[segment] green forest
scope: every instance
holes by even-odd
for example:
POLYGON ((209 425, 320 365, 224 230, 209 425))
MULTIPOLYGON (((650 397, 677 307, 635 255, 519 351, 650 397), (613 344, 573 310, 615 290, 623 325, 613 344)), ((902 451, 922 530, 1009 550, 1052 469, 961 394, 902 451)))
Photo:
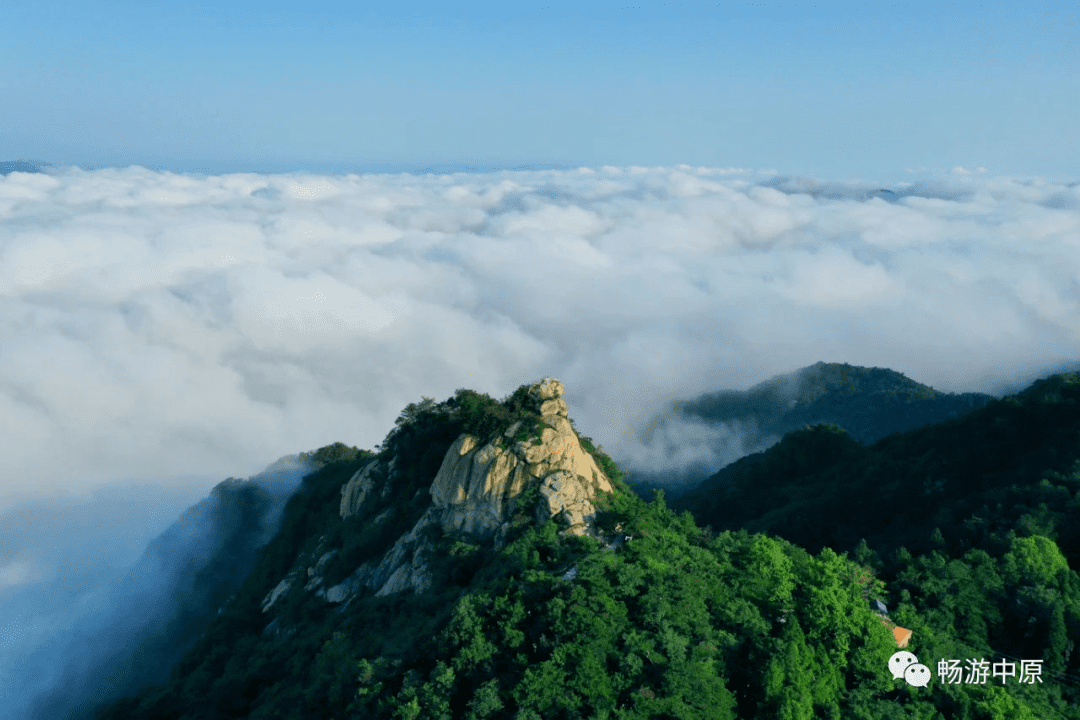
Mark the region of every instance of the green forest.
POLYGON ((543 425, 523 388, 502 401, 465 389, 441 404, 427 398, 407 408, 376 453, 335 444, 308 456, 317 467, 287 504, 280 531, 262 550, 253 570, 164 682, 96 710, 98 720, 268 718, 516 719, 881 718, 1080 718, 1080 418, 1080 375, 1059 375, 947 421, 862 444, 840 425, 812 425, 788 434, 777 446, 733 463, 669 506, 662 491, 645 500, 631 492, 621 469, 587 437, 580 440, 615 486, 598 500, 597 529, 620 544, 562 535, 556 520, 539 526, 533 519, 534 492, 518 503, 507 542, 499 549, 474 537, 437 532, 436 585, 423 595, 359 596, 343 609, 296 588, 276 614, 280 632, 270 632, 260 603, 288 568, 325 532, 340 550, 328 572, 338 579, 411 528, 429 501, 425 494, 449 446, 463 432, 489 438, 518 422, 519 439, 535 435, 543 425), (375 456, 396 458, 401 473, 391 495, 360 516, 343 522, 338 513, 340 487, 375 456), (889 659, 899 649, 888 624, 871 609, 871 599, 886 603, 890 622, 913 631, 908 649, 933 673, 928 687, 915 687, 889 672, 889 659), (980 659, 1001 670, 1039 660, 1025 681, 993 671, 978 681, 965 670, 980 659), (372 524, 370 514, 393 508, 392 522, 372 524), (949 660, 965 669, 958 679, 949 660))

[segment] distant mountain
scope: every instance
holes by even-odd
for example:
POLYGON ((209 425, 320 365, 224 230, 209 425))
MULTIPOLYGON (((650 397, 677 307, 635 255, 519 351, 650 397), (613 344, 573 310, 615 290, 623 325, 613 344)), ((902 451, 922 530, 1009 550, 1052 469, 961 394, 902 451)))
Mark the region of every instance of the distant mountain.
POLYGON ((0 161, 0 175, 7 175, 13 172, 32 173, 39 173, 44 172, 45 168, 50 167, 50 164, 41 161, 27 160, 16 160, 14 161, 0 161))
MULTIPOLYGON (((949 718, 1032 717, 1080 720, 1080 691, 1071 680, 1080 674, 1080 546, 1080 376, 1059 376, 955 419, 888 437, 867 448, 838 425, 814 425, 790 433, 776 447, 731 464, 701 490, 695 510, 714 532, 669 509, 661 492, 648 504, 630 491, 618 466, 573 428, 555 379, 524 386, 502 401, 465 389, 439 404, 429 398, 407 406, 376 453, 334 444, 289 500, 275 537, 259 550, 253 567, 163 683, 99 708, 98 720, 229 718, 545 719, 587 718, 710 720, 750 717, 949 718), (1008 682, 947 682, 936 660, 969 657, 1014 662, 1008 682), (888 670, 901 638, 935 674, 930 691, 914 688, 888 670), (1016 657, 1038 665, 1039 683, 1018 684, 1016 657)), ((889 374, 874 376, 877 389, 896 379, 889 374)), ((810 381, 804 397, 821 400, 810 381)))
POLYGON ((889 369, 820 362, 791 373, 773 377, 745 391, 721 391, 704 394, 692 400, 676 402, 670 415, 656 418, 650 432, 656 437, 672 436, 682 442, 680 424, 689 421, 725 431, 713 443, 711 454, 719 459, 714 467, 673 477, 672 472, 630 472, 629 483, 638 493, 648 495, 654 488, 663 487, 670 497, 680 497, 707 476, 740 457, 767 449, 787 434, 809 425, 825 423, 841 426, 858 442, 870 444, 890 434, 940 422, 967 413, 992 401, 994 396, 978 393, 955 394, 940 392, 889 369))
POLYGON ((967 413, 992 401, 994 396, 977 393, 952 394, 940 392, 889 369, 860 367, 846 364, 820 362, 789 374, 775 377, 744 391, 724 391, 703 395, 696 399, 677 404, 676 409, 686 415, 712 423, 741 422, 756 427, 756 438, 779 437, 807 425, 829 423, 841 426, 857 441, 870 444, 890 434, 943 421, 967 413))

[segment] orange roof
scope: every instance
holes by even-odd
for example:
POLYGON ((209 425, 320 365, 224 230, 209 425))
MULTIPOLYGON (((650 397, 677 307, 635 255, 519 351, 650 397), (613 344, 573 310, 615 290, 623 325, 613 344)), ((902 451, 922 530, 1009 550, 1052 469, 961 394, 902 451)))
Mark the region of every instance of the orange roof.
POLYGON ((891 629, 898 647, 902 648, 906 647, 912 634, 911 630, 899 627, 893 623, 885 616, 880 616, 884 623, 888 625, 891 629))
POLYGON ((907 646, 913 631, 897 626, 893 626, 892 631, 898 647, 903 648, 907 646))

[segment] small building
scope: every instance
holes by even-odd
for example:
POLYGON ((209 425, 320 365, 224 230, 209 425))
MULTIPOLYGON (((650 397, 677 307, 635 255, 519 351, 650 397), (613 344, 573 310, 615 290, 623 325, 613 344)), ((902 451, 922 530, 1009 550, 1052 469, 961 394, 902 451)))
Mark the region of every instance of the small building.
POLYGON ((887 608, 880 600, 876 599, 870 602, 871 608, 873 611, 883 616, 887 616, 887 608))
POLYGON ((907 647, 909 641, 913 631, 897 626, 892 626, 892 632, 894 637, 899 648, 903 648, 907 647))

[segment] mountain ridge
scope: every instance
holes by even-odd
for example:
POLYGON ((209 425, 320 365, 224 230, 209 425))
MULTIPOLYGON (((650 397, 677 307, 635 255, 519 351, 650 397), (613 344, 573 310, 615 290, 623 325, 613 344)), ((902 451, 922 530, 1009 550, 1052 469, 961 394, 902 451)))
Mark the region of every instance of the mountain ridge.
POLYGON ((994 399, 991 395, 980 393, 943 393, 887 368, 869 368, 842 363, 819 362, 788 374, 776 376, 743 391, 724 391, 702 395, 693 400, 676 403, 676 409, 687 415, 714 422, 730 420, 757 420, 763 436, 781 436, 807 425, 829 422, 843 427, 859 442, 872 443, 889 434, 944 420, 980 407, 994 399))
POLYGON ((678 433, 680 422, 691 421, 712 428, 729 428, 737 439, 736 447, 732 447, 730 434, 724 433, 712 449, 719 460, 708 469, 703 464, 697 471, 675 481, 665 472, 632 471, 630 483, 640 494, 662 486, 673 499, 691 491, 705 479, 740 457, 768 449, 788 434, 810 425, 826 423, 841 426, 860 443, 871 444, 888 435, 940 422, 968 413, 994 400, 994 396, 982 393, 943 393, 887 368, 870 368, 841 363, 819 362, 789 373, 774 376, 744 391, 726 390, 701 394, 694 399, 677 401, 672 405, 673 415, 655 418, 646 434, 655 438, 669 435, 666 424, 674 422, 674 434, 678 433))
MULTIPOLYGON (((870 719, 940 711, 952 717, 1018 716, 1080 718, 1068 686, 1058 683, 1006 697, 993 687, 940 685, 932 696, 896 685, 885 668, 896 641, 866 599, 888 600, 892 620, 913 631, 912 647, 923 657, 956 657, 968 643, 1044 659, 1051 680, 1078 669, 1074 646, 1080 639, 1080 579, 1068 563, 1076 561, 1068 504, 1080 487, 1080 444, 1069 444, 1079 420, 1077 380, 1058 376, 982 409, 981 422, 1028 443, 1001 444, 995 459, 1012 468, 1012 482, 1077 462, 1075 477, 1052 471, 1048 485, 1025 484, 1031 503, 1044 496, 1051 515, 1012 518, 1015 533, 977 527, 965 538, 951 525, 930 539, 934 551, 915 555, 849 538, 811 553, 781 536, 802 526, 786 516, 767 534, 699 527, 689 512, 673 513, 660 491, 649 504, 629 491, 623 472, 587 438, 573 434, 613 490, 597 493, 576 514, 541 498, 542 477, 533 476, 505 507, 512 475, 455 471, 462 458, 470 469, 555 441, 560 413, 541 412, 533 383, 501 401, 464 389, 442 404, 426 398, 407 407, 377 453, 338 444, 319 450, 327 461, 290 497, 279 529, 238 591, 163 684, 99 709, 100 720, 245 717, 512 718, 710 718, 829 714, 870 719), (432 488, 441 472, 447 497, 480 513, 499 507, 497 522, 469 525, 469 513, 443 513, 409 540, 427 547, 423 573, 416 573, 416 548, 403 543, 433 506, 432 488), (965 569, 949 615, 942 614, 936 551, 965 569), (380 583, 359 584, 332 603, 328 593, 366 564, 388 572, 380 583), (298 576, 263 613, 268 596, 293 571, 298 576)), ((870 451, 838 426, 803 427, 769 452, 796 486, 870 451)), ((873 446, 899 452, 937 434, 959 448, 969 416, 883 439, 873 446)), ((756 509, 758 522, 804 496, 756 509)), ((992 477, 974 491, 994 492, 992 477)), ((961 453, 978 454, 977 438, 961 453)))

